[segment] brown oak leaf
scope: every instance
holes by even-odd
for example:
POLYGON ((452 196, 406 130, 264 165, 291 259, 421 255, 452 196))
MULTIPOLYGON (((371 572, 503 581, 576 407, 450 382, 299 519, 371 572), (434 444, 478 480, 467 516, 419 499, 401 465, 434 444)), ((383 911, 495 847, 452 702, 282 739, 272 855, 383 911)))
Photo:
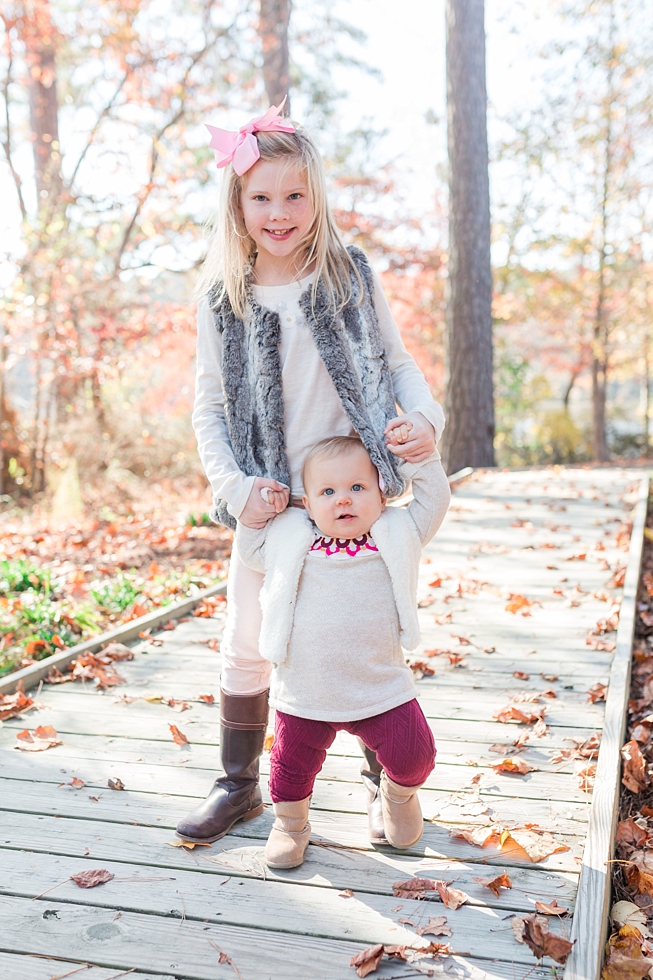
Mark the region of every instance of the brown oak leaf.
POLYGON ((524 775, 537 770, 521 759, 505 758, 500 762, 492 764, 492 768, 499 774, 509 774, 524 775))
POLYGON ((118 791, 124 791, 125 787, 122 781, 119 777, 113 778, 108 778, 108 787, 113 790, 118 791))
POLYGON ((438 892, 443 903, 446 907, 455 910, 468 901, 468 896, 461 890, 453 888, 449 888, 447 883, 443 881, 435 881, 435 888, 438 892))
POLYGON ((421 936, 427 935, 440 936, 452 936, 452 930, 447 924, 447 920, 445 916, 431 917, 426 924, 419 926, 416 930, 417 934, 421 936))
POLYGON ((569 913, 569 909, 559 905, 555 898, 552 902, 546 903, 539 901, 535 901, 535 907, 538 912, 545 915, 554 916, 564 916, 569 913))
POLYGON ((81 872, 70 877, 80 888, 92 888, 107 882, 114 878, 114 874, 104 869, 96 869, 81 872))
POLYGON ((622 783, 627 789, 636 794, 648 786, 651 781, 646 769, 646 764, 638 745, 634 739, 624 745, 621 750, 623 765, 622 783))
POLYGON ((642 946, 642 937, 640 931, 633 927, 625 926, 620 929, 618 934, 611 936, 607 944, 602 976, 602 980, 641 980, 649 975, 649 971, 653 968, 653 959, 645 955, 642 946))
POLYGON ((503 723, 515 722, 532 725, 539 721, 543 720, 546 711, 546 707, 541 707, 525 709, 520 708, 515 705, 509 705, 493 715, 494 719, 503 723))
POLYGON ((432 879, 414 878, 404 881, 398 881, 394 883, 392 887, 394 896, 401 898, 423 898, 425 891, 435 890, 436 884, 432 879))
POLYGON ((511 921, 513 932, 517 941, 527 945, 538 960, 547 955, 560 964, 564 964, 574 944, 566 939, 550 932, 547 920, 533 913, 526 916, 515 916, 511 921))
POLYGON ((357 975, 362 978, 377 970, 383 956, 384 950, 383 944, 376 944, 352 956, 350 960, 350 966, 356 968, 357 975))

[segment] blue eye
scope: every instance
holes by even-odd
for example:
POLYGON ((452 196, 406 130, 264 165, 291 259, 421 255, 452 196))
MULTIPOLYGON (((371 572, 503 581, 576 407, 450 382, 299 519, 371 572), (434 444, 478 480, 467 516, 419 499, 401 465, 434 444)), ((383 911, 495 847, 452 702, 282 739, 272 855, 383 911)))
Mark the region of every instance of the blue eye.
POLYGON ((354 484, 351 489, 356 492, 359 491, 360 491, 364 488, 362 486, 358 484, 354 484))
POLYGON ((332 495, 336 492, 331 488, 328 488, 324 490, 324 494, 327 495, 332 495))
POLYGON ((300 199, 302 195, 301 194, 300 192, 295 192, 290 195, 290 199, 295 200, 300 199))
POLYGON ((266 199, 265 195, 254 195, 254 200, 258 202, 263 201, 267 200, 266 199))

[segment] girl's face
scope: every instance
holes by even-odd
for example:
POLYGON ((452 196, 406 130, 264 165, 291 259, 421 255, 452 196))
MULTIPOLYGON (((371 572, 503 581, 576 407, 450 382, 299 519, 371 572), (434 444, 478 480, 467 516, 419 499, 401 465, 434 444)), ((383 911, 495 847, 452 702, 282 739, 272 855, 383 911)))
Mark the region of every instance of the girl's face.
POLYGON ((259 160, 248 172, 241 195, 241 209, 247 231, 256 244, 259 255, 257 262, 269 260, 278 265, 280 259, 290 258, 305 239, 313 219, 309 196, 306 174, 288 156, 268 161, 259 160))
POLYGON ((329 459, 314 459, 309 465, 305 474, 305 494, 303 498, 304 506, 322 534, 326 536, 351 539, 367 533, 378 519, 385 507, 385 501, 379 487, 379 475, 368 454, 362 447, 329 459))

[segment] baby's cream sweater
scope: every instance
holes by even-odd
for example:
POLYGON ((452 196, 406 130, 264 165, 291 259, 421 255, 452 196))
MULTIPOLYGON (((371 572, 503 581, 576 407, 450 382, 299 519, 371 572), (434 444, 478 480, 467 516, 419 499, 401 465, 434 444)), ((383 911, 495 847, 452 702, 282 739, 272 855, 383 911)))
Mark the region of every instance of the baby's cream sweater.
POLYGON ((401 647, 414 648, 420 640, 415 599, 421 547, 431 539, 443 521, 450 499, 449 486, 437 453, 424 463, 402 467, 404 476, 412 478, 414 499, 407 509, 392 508, 383 513, 370 532, 378 551, 362 550, 357 555, 342 557, 309 550, 319 533, 304 511, 288 510, 258 531, 238 524, 237 537, 239 554, 246 565, 266 573, 261 598, 262 609, 261 654, 275 663, 271 682, 270 705, 292 715, 310 719, 339 722, 358 720, 385 712, 416 697, 412 675, 401 647))

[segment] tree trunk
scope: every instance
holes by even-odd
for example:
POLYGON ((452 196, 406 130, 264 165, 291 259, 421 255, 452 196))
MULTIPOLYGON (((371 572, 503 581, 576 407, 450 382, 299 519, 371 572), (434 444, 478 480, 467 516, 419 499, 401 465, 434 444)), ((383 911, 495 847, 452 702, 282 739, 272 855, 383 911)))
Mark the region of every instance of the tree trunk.
POLYGON ((287 97, 285 110, 290 113, 289 78, 289 53, 288 32, 292 0, 260 0, 259 36, 261 40, 263 56, 263 75, 267 96, 271 105, 279 105, 287 97))
POLYGON ((56 84, 56 49, 57 31, 53 24, 48 0, 28 0, 18 5, 21 16, 17 17, 17 27, 26 51, 25 58, 29 73, 30 122, 32 135, 36 183, 40 208, 56 195, 61 187, 58 123, 58 104, 56 84))
POLYGON ((467 466, 494 466, 494 426, 492 344, 492 277, 490 257, 490 224, 485 57, 484 0, 446 0, 446 47, 449 178, 449 259, 448 300, 446 313, 448 366, 444 455, 445 468, 450 473, 467 466))

